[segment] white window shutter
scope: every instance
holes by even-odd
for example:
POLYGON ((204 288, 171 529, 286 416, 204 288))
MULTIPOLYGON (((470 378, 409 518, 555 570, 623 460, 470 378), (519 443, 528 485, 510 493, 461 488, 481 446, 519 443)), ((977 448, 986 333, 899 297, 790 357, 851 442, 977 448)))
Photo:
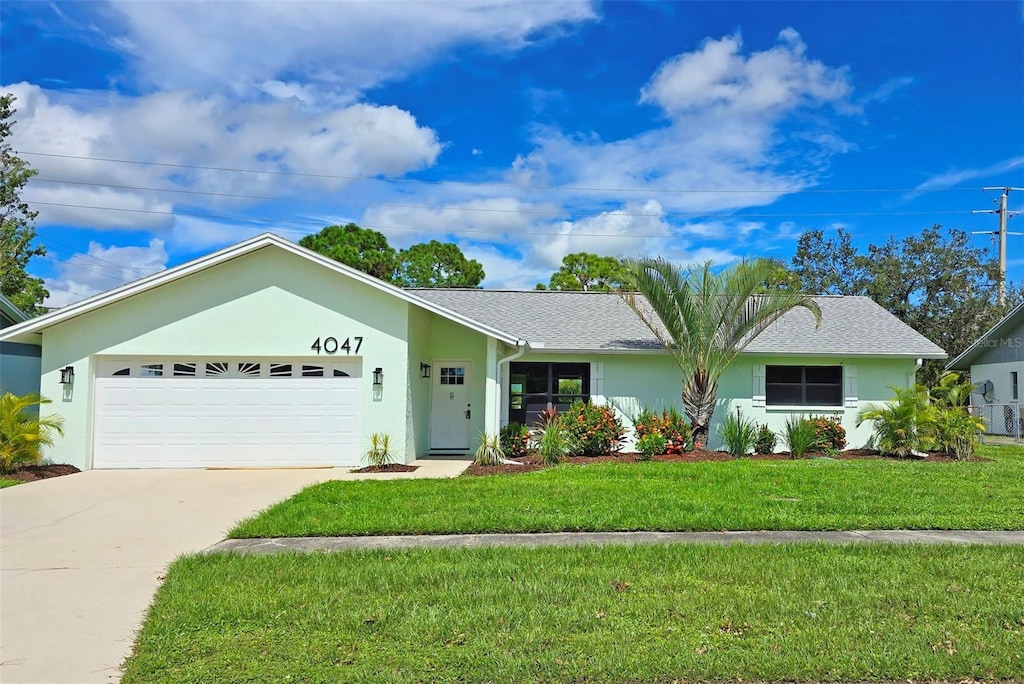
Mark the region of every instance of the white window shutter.
POLYGON ((764 407, 766 404, 766 391, 765 386, 766 366, 762 364, 754 364, 753 371, 753 381, 752 404, 755 407, 764 407))
POLYGON ((858 405, 858 377, 857 366, 853 365, 846 365, 843 370, 844 380, 844 405, 848 408, 856 408, 858 405))

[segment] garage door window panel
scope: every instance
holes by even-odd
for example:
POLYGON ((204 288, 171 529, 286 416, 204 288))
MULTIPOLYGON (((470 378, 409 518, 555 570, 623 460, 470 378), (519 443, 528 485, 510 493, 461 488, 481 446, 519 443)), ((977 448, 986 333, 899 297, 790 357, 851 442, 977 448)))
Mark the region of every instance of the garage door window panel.
POLYGON ((206 374, 207 377, 215 377, 226 376, 229 372, 229 364, 226 362, 208 362, 205 364, 206 374))

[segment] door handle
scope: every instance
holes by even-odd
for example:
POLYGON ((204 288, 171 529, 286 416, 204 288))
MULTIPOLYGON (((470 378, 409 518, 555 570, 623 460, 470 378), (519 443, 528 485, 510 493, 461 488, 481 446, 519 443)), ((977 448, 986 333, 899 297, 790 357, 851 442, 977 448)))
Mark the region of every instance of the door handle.
POLYGON ((465 413, 465 417, 466 419, 470 419, 471 417, 471 410, 467 408, 466 412, 465 413))

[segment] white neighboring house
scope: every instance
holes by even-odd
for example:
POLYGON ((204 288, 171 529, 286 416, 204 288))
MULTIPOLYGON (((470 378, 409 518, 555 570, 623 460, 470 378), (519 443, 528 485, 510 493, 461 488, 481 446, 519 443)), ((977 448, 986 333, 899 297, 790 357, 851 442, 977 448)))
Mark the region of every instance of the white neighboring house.
MULTIPOLYGON (((0 343, 0 394, 9 392, 18 395, 38 393, 40 388, 40 377, 41 349, 38 345, 4 341, 0 343)), ((8 298, 0 294, 0 330, 28 320, 28 316, 14 305, 8 298)))
POLYGON ((994 434, 1024 435, 1024 339, 1024 302, 979 338, 964 352, 947 365, 947 370, 969 371, 971 382, 979 386, 972 396, 972 405, 980 408, 981 416, 991 422, 989 428, 994 434))
MULTIPOLYGON (((673 359, 618 295, 604 293, 471 290, 403 290, 268 233, 0 331, 0 340, 42 349, 42 368, 35 379, 53 402, 42 409, 65 417, 65 436, 46 454, 50 460, 90 468, 226 467, 359 465, 372 432, 389 433, 398 460, 408 462, 427 453, 469 453, 483 432, 494 434, 508 421, 530 423, 548 406, 564 408, 577 399, 612 406, 628 427, 641 409, 678 406, 683 381, 673 359)), ((866 297, 816 297, 823 315, 820 328, 806 309, 793 310, 756 337, 720 381, 716 422, 737 410, 777 432, 791 415, 832 415, 844 425, 850 446, 859 447, 871 436, 870 424, 856 425, 860 409, 892 397, 891 386, 909 387, 921 358, 945 358, 945 352, 866 297)), ((717 422, 711 426, 712 445, 717 444, 717 422)))

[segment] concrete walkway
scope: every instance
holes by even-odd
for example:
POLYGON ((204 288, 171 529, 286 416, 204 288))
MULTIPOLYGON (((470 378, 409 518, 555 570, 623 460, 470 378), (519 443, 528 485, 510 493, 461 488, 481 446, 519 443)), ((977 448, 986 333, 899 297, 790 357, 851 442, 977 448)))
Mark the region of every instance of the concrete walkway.
POLYGON ((225 470, 135 470, 93 471, 0 489, 0 680, 6 684, 84 684, 119 681, 119 667, 131 647, 137 629, 168 564, 180 554, 199 551, 222 539, 234 523, 319 481, 338 479, 397 479, 458 476, 469 464, 467 460, 419 460, 417 472, 364 475, 351 474, 345 469, 225 470))
POLYGON ((723 532, 575 532, 553 533, 427 535, 406 535, 359 537, 314 537, 224 540, 207 549, 207 553, 230 552, 261 554, 288 552, 308 553, 364 549, 460 548, 507 546, 514 547, 665 544, 672 543, 756 544, 761 543, 811 543, 815 542, 844 543, 1024 545, 1024 531, 927 531, 905 530, 866 530, 862 531, 745 531, 723 532))

